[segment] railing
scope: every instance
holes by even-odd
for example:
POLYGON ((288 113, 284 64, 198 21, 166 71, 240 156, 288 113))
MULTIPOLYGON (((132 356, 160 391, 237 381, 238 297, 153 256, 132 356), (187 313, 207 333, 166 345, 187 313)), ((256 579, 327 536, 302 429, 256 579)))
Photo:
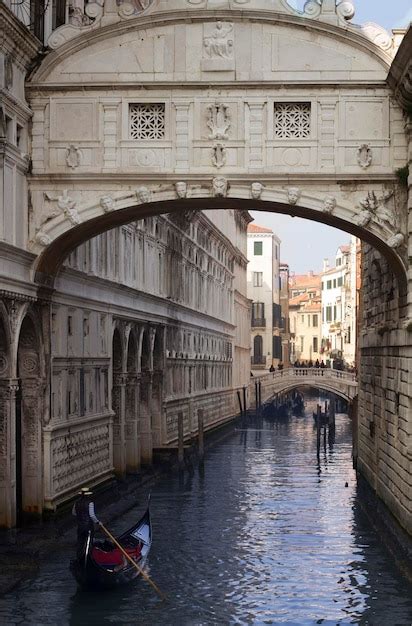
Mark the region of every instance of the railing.
POLYGON ((329 368, 317 368, 313 367, 311 368, 288 368, 281 370, 277 370, 274 372, 270 372, 260 377, 261 378, 266 380, 269 378, 276 380, 285 378, 290 379, 295 379, 296 377, 304 379, 313 378, 323 378, 331 380, 338 380, 350 383, 357 383, 356 374, 351 372, 342 371, 329 368))
POLYGON ((254 327, 266 327, 266 319, 264 318, 252 318, 251 326, 254 327))
POLYGON ((266 365, 266 357, 256 356, 252 356, 251 359, 251 364, 254 365, 266 365))

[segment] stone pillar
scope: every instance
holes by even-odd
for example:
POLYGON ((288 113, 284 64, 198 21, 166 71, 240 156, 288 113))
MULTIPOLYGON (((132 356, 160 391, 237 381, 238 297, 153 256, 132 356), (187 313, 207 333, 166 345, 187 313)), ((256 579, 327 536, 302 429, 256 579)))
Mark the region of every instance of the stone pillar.
POLYGON ((48 102, 47 100, 42 101, 37 99, 35 103, 31 103, 31 107, 33 111, 32 126, 32 130, 31 134, 32 140, 32 148, 31 153, 33 168, 34 172, 44 171, 45 167, 45 151, 47 148, 45 133, 45 109, 48 102))
POLYGON ((116 475, 123 476, 126 470, 126 450, 125 427, 126 388, 126 374, 122 373, 113 373, 113 393, 112 404, 115 414, 113 420, 113 459, 116 475))
POLYGON ((141 380, 140 424, 141 446, 141 460, 142 464, 151 464, 153 456, 153 448, 152 425, 151 415, 152 407, 152 389, 153 385, 152 374, 151 372, 143 372, 141 380))
POLYGON ((174 104, 176 111, 176 141, 175 164, 175 172, 184 171, 188 171, 189 167, 189 122, 190 104, 178 102, 174 104))
POLYGON ((121 101, 120 99, 103 99, 103 171, 112 170, 116 168, 118 164, 117 146, 118 138, 118 108, 121 101))
POLYGON ((19 387, 16 379, 4 379, 0 381, 0 527, 13 527, 16 523, 16 439, 15 426, 16 404, 16 393, 19 387))
POLYGON ((318 157, 319 161, 319 165, 322 170, 334 169, 335 165, 335 131, 336 106, 337 104, 335 99, 330 101, 321 101, 319 108, 319 131, 320 135, 319 140, 319 153, 318 157))
POLYGON ((126 453, 126 469, 128 473, 136 473, 140 467, 140 447, 138 427, 138 417, 137 408, 139 404, 140 383, 136 374, 128 374, 127 381, 125 399, 126 420, 125 429, 126 453))
POLYGON ((265 144, 264 137, 264 114, 265 102, 248 102, 249 112, 249 168, 254 169, 263 169, 265 160, 264 155, 265 144))

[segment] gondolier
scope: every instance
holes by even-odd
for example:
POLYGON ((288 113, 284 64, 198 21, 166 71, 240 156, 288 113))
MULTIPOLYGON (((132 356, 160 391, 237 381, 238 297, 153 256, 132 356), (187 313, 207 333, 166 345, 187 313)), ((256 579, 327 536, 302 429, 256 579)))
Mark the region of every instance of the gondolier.
POLYGON ((77 518, 77 552, 78 556, 82 554, 86 542, 89 536, 89 531, 93 536, 95 524, 99 525, 100 523, 95 513, 94 504, 91 498, 92 498, 93 492, 88 488, 82 488, 79 493, 80 497, 75 503, 72 510, 72 514, 77 518))

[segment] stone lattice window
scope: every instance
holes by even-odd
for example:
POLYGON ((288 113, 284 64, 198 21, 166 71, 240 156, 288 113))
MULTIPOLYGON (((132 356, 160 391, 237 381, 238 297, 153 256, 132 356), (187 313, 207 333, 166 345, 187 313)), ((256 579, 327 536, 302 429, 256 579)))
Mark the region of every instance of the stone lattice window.
POLYGON ((154 140, 165 138, 165 104, 161 103, 138 103, 129 105, 130 131, 130 135, 132 139, 154 140))
POLYGON ((285 102, 283 103, 274 103, 274 132, 275 138, 301 138, 310 137, 311 113, 311 103, 285 102))

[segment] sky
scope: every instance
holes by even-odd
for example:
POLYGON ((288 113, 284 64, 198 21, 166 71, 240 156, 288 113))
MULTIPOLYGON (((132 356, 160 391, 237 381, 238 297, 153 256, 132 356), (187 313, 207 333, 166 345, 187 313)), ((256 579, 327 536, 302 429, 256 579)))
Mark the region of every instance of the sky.
MULTIPOLYGON (((350 235, 344 232, 312 221, 289 217, 284 215, 259 212, 251 212, 255 219, 255 223, 272 228, 282 241, 281 246, 281 261, 288 263, 292 272, 299 273, 305 273, 311 270, 321 272, 324 258, 334 259, 338 246, 350 242, 350 235)), ((351 22, 359 24, 367 22, 374 22, 388 29, 407 26, 412 19, 412 0, 361 0, 352 0, 356 10, 355 16, 351 22)), ((289 3, 299 9, 303 8, 305 0, 289 0, 289 3)))

